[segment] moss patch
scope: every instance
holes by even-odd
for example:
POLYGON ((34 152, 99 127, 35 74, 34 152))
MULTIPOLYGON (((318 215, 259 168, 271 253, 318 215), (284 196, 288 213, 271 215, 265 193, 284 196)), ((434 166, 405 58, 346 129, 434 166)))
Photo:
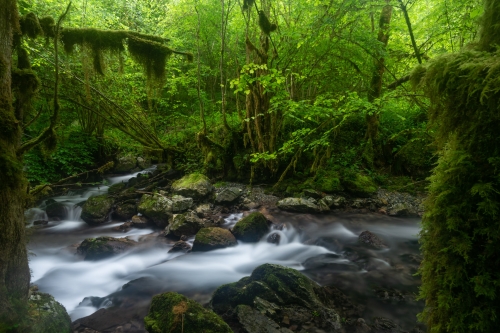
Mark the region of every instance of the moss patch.
POLYGON ((82 209, 81 218, 89 224, 96 224, 103 223, 107 221, 113 204, 113 199, 104 194, 99 196, 91 197, 83 204, 82 209))
POLYGON ((352 194, 357 196, 364 197, 368 197, 376 193, 377 187, 373 180, 368 176, 358 173, 348 173, 345 177, 342 182, 346 190, 352 194))
POLYGON ((232 333, 232 331, 226 323, 216 314, 184 296, 174 292, 168 292, 153 297, 148 315, 144 319, 146 329, 151 333, 162 333, 166 332, 173 333, 232 333))
POLYGON ((29 301, 29 315, 31 323, 31 331, 29 332, 36 333, 57 332, 64 333, 71 333, 71 320, 65 308, 50 295, 45 293, 34 291, 31 295, 29 301))
POLYGON ((259 212, 254 212, 249 215, 238 221, 232 230, 232 232, 237 239, 246 242, 258 242, 269 230, 268 226, 268 222, 264 215, 259 212))
POLYGON ((237 245, 236 239, 230 231, 226 229, 215 227, 211 227, 209 228, 204 228, 200 229, 196 235, 193 245, 193 251, 208 251, 228 247, 237 245))

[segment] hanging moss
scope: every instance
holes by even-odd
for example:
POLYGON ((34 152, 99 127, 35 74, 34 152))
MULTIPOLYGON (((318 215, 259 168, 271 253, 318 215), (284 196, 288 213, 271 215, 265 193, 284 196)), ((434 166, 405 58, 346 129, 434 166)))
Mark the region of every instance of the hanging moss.
POLYGON ((485 1, 484 12, 482 17, 479 46, 479 49, 487 51, 493 51, 500 43, 500 35, 498 32, 500 28, 500 1, 487 0, 489 1, 485 1))
POLYGON ((33 94, 37 92, 41 84, 39 79, 35 72, 30 69, 12 69, 12 87, 17 90, 23 95, 33 94))
POLYGON ((155 81, 159 81, 163 80, 165 73, 166 60, 173 52, 171 49, 157 42, 131 36, 128 40, 128 49, 130 54, 135 61, 143 66, 145 70, 148 79, 152 79, 155 81))
POLYGON ((22 35, 27 36, 31 38, 36 38, 44 33, 37 17, 34 13, 31 12, 21 17, 20 22, 20 24, 22 35))
POLYGON ((31 65, 29 57, 29 55, 26 49, 22 47, 18 47, 17 50, 17 57, 18 55, 17 64, 17 68, 20 69, 31 69, 31 65))
POLYGON ((486 11, 494 9, 496 13, 485 13, 485 20, 492 27, 483 27, 481 43, 474 49, 443 56, 430 62, 424 67, 415 70, 415 80, 431 99, 430 120, 437 130, 437 143, 441 149, 439 162, 430 179, 429 196, 425 203, 426 211, 422 224, 421 240, 424 257, 420 270, 422 281, 420 297, 426 300, 426 308, 419 318, 426 322, 431 332, 436 333, 447 332, 452 333, 496 332, 500 323, 500 227, 500 93, 500 51, 484 52, 483 47, 494 41, 489 28, 497 27, 500 20, 500 6, 498 1, 487 0, 485 5, 486 11))
POLYGON ((257 13, 259 13, 259 25, 261 29, 266 35, 271 35, 269 34, 277 29, 277 25, 270 22, 264 11, 261 10, 257 13))
POLYGON ((41 27, 43 31, 44 36, 48 38, 52 38, 55 37, 55 26, 56 26, 54 18, 50 16, 46 16, 39 19, 39 22, 41 27))

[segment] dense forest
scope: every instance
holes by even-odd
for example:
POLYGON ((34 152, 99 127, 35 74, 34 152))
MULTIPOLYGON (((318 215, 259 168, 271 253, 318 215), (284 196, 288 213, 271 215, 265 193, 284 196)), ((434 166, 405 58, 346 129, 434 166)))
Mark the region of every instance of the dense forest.
MULTIPOLYGON (((127 172, 141 166, 138 160, 186 175, 201 173, 217 184, 236 183, 264 186, 266 194, 282 197, 300 197, 306 190, 324 194, 346 193, 353 197, 373 197, 379 189, 426 196, 419 240, 423 259, 417 272, 422 282, 418 298, 426 303, 418 316, 429 332, 496 332, 500 319, 500 266, 499 245, 500 183, 499 50, 500 3, 495 0, 258 0, 155 0, 75 0, 70 3, 47 0, 0 0, 0 221, 0 332, 30 332, 29 316, 30 274, 24 211, 54 194, 102 183, 102 174, 123 171, 118 168, 133 160, 127 172)), ((218 326, 212 332, 226 332, 218 326)))

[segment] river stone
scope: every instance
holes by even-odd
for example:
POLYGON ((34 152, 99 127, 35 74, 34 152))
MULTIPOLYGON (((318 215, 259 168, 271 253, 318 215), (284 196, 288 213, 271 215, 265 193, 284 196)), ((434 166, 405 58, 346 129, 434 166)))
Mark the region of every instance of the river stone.
POLYGON ((388 247, 378 236, 373 233, 369 231, 364 231, 359 235, 358 241, 362 244, 372 248, 380 250, 380 249, 384 249, 388 247))
POLYGON ((136 245, 136 242, 125 238, 116 238, 104 236, 105 237, 91 238, 86 239, 77 247, 77 253, 84 256, 84 260, 97 260, 104 259, 110 257, 114 255, 123 253, 132 248, 136 245))
POLYGON ((294 333, 287 328, 282 328, 275 322, 260 312, 247 305, 242 304, 237 306, 235 310, 238 321, 241 325, 244 331, 248 333, 294 333))
POLYGON ((134 199, 133 201, 122 202, 117 204, 114 211, 113 212, 113 216, 115 219, 124 220, 128 220, 132 218, 133 216, 137 214, 137 207, 134 199))
POLYGON ((258 242, 262 237, 268 233, 269 229, 267 220, 263 214, 259 212, 253 212, 236 223, 232 230, 232 232, 236 239, 245 242, 258 242))
POLYGON ((158 193, 153 194, 155 195, 144 194, 141 199, 137 210, 149 219, 159 227, 162 228, 166 227, 172 215, 172 207, 173 201, 165 196, 158 193))
POLYGON ((108 221, 111 210, 113 203, 113 199, 105 195, 100 195, 98 196, 90 197, 82 206, 81 218, 88 224, 93 225, 97 224, 101 224, 108 221))
POLYGON ((231 203, 235 201, 242 195, 242 191, 240 188, 234 187, 228 187, 223 189, 218 193, 217 194, 215 198, 215 202, 219 204, 227 204, 231 203))
POLYGON ((191 245, 185 241, 184 240, 180 240, 173 244, 172 248, 168 251, 169 253, 174 252, 186 252, 190 250, 191 250, 191 245))
POLYGON ((171 197, 172 203, 172 212, 180 212, 188 210, 192 206, 193 202, 193 198, 186 198, 180 195, 175 195, 171 197))
POLYGON ((49 294, 43 293, 36 291, 32 291, 28 301, 28 315, 34 324, 29 332, 34 333, 59 332, 64 333, 71 333, 71 320, 64 306, 55 300, 54 297, 49 294))
MULTIPOLYGON (((250 332, 273 332, 272 328, 282 330, 277 332, 288 332, 281 329, 295 327, 295 331, 301 331, 300 325, 308 323, 312 326, 320 327, 327 332, 337 332, 341 329, 340 317, 333 308, 333 303, 327 290, 314 282, 296 270, 273 264, 265 264, 256 268, 249 277, 245 277, 236 282, 221 286, 215 291, 210 302, 211 308, 228 322, 237 321, 241 326, 250 327, 248 318, 252 317, 265 325, 267 330, 255 331, 250 332), (264 321, 254 315, 249 309, 244 307, 234 311, 241 305, 245 305, 259 312, 272 321, 264 321), (285 315, 289 320, 282 321, 285 315)), ((310 329, 312 333, 317 329, 310 329)))
POLYGON ((204 308, 199 304, 194 301, 189 299, 184 296, 174 292, 168 292, 154 296, 152 300, 148 315, 144 319, 146 330, 150 333, 162 333, 166 332, 179 333, 232 333, 231 328, 218 316, 212 311, 204 308))
POLYGON ((203 227, 203 222, 200 218, 199 219, 193 211, 188 213, 180 214, 174 214, 171 223, 167 226, 165 230, 165 234, 173 236, 180 237, 183 235, 196 235, 199 230, 203 227))
POLYGON ((208 179, 205 175, 197 173, 193 173, 183 177, 172 184, 172 189, 174 193, 188 197, 199 199, 205 197, 213 191, 213 187, 208 179))
POLYGON ((210 215, 211 215, 212 211, 211 205, 207 203, 206 203, 198 206, 195 211, 200 218, 206 217, 210 215))
POLYGON ((397 203, 392 206, 387 210, 387 214, 391 216, 409 216, 413 214, 410 214, 411 209, 407 203, 401 202, 399 203, 397 203))
POLYGON ((45 209, 46 213, 49 218, 56 218, 63 219, 65 218, 67 214, 65 205, 53 199, 46 199, 45 204, 46 208, 45 209))
POLYGON ((126 173, 131 171, 136 168, 137 164, 137 161, 135 157, 130 155, 125 155, 127 156, 122 156, 118 158, 117 162, 114 169, 114 172, 119 173, 126 173))
POLYGON ((138 156, 136 160, 137 162, 137 166, 142 170, 150 167, 151 165, 151 160, 147 158, 139 157, 138 156))
POLYGON ((280 210, 288 211, 304 213, 318 213, 322 211, 320 207, 316 204, 316 200, 311 198, 297 198, 289 197, 278 201, 277 206, 280 210))
POLYGON ((339 208, 345 205, 346 201, 345 197, 341 196, 326 195, 325 197, 320 200, 330 208, 339 208))
POLYGON ((217 227, 201 228, 196 235, 193 245, 193 251, 207 251, 219 249, 237 245, 236 239, 233 235, 229 230, 217 227))
POLYGON ((148 225, 148 220, 144 216, 134 215, 131 219, 132 226, 136 228, 146 228, 150 225, 148 225))

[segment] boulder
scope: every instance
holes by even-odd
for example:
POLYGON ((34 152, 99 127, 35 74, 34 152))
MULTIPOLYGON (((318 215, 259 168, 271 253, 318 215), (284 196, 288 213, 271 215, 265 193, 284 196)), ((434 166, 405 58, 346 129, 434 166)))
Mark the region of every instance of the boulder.
POLYGON ((203 198, 210 194, 214 189, 209 180, 204 174, 194 173, 183 177, 172 184, 172 189, 174 193, 188 197, 199 199, 203 198))
POLYGON ((144 194, 141 199, 138 208, 138 212, 142 213, 145 216, 158 226, 158 227, 163 228, 167 226, 172 215, 172 200, 163 195, 157 193, 153 195, 144 194))
POLYGON ((279 233, 275 232, 271 234, 267 237, 267 242, 273 244, 279 245, 281 239, 281 235, 279 233))
POLYGON ((182 212, 187 210, 191 207, 193 203, 193 199, 191 198, 187 198, 180 195, 175 195, 171 197, 172 203, 172 212, 176 213, 177 212, 182 212))
POLYGON ((216 194, 215 201, 218 204, 227 204, 232 203, 238 199, 242 194, 243 193, 242 189, 235 187, 226 187, 228 188, 223 188, 220 192, 216 194))
POLYGON ((145 228, 149 227, 148 221, 144 216, 134 215, 131 220, 132 226, 136 228, 145 228))
POLYGON ((410 216, 415 214, 411 214, 411 209, 408 204, 404 202, 400 202, 393 205, 387 210, 387 215, 394 216, 410 216))
POLYGON ((146 330, 150 333, 162 333, 166 332, 177 333, 232 333, 231 328, 217 315, 212 311, 204 308, 199 304, 175 292, 168 292, 154 296, 152 300, 148 315, 144 319, 146 330))
POLYGON ((200 229, 196 235, 193 245, 193 251, 208 251, 237 245, 236 239, 232 233, 229 230, 217 227, 212 227, 208 228, 204 228, 200 229))
POLYGON ((196 235, 199 230, 204 227, 203 221, 199 218, 198 218, 194 212, 188 212, 190 213, 178 214, 173 215, 172 222, 166 227, 165 232, 166 235, 180 237, 183 235, 196 235))
POLYGON ((64 306, 58 303, 51 295, 32 290, 28 303, 29 316, 33 324, 29 332, 36 333, 56 332, 67 333, 71 333, 71 320, 64 306))
POLYGON ((142 170, 150 167, 151 165, 151 160, 149 158, 137 157, 136 162, 137 160, 137 166, 142 170))
POLYGON ((195 210, 196 214, 201 218, 206 217, 212 214, 212 212, 213 212, 210 204, 206 203, 198 206, 195 210))
POLYGON ((113 195, 119 193, 124 190, 126 189, 126 184, 122 182, 121 183, 117 183, 112 185, 108 188, 108 194, 113 195))
POLYGON ((66 210, 67 212, 65 205, 52 199, 46 199, 45 204, 46 208, 45 209, 46 213, 49 218, 54 218, 63 219, 67 216, 66 210))
POLYGON ((137 161, 135 157, 130 155, 125 155, 127 156, 122 156, 118 158, 117 162, 115 164, 114 172, 119 173, 127 173, 131 171, 137 167, 137 161))
POLYGON ((113 199, 105 195, 100 195, 98 196, 90 197, 82 206, 81 218, 87 223, 91 225, 100 224, 108 221, 111 210, 113 203, 113 199))
POLYGON ((190 244, 183 240, 180 240, 173 244, 172 248, 168 251, 169 253, 174 252, 186 252, 190 250, 191 250, 191 248, 190 244))
POLYGON ((360 244, 370 247, 374 249, 378 249, 378 250, 387 248, 388 247, 378 236, 373 233, 369 231, 363 231, 359 236, 358 240, 360 244))
POLYGON ((315 199, 309 198, 298 198, 291 197, 280 200, 277 204, 277 207, 282 210, 303 213, 318 213, 323 211, 317 204, 315 199))
POLYGON ((267 220, 264 215, 259 212, 253 212, 236 223, 232 230, 232 232, 236 239, 246 242, 258 242, 262 237, 268 233, 269 229, 267 220))
POLYGON ((341 330, 340 317, 334 309, 327 289, 323 288, 296 270, 273 264, 265 264, 255 268, 250 277, 246 277, 237 282, 224 285, 218 288, 214 293, 210 302, 214 311, 219 314, 228 322, 235 323, 235 327, 243 327, 245 332, 253 333, 262 332, 289 332, 287 328, 299 332, 306 323, 310 328, 306 331, 314 332, 320 329, 326 332, 337 332, 341 330), (251 318, 262 325, 260 328, 252 324, 251 318), (261 317, 258 313, 267 318, 261 317))
POLYGON ((346 202, 346 201, 345 197, 341 196, 338 196, 328 195, 326 196, 319 201, 322 202, 330 208, 340 208, 344 206, 346 202))
POLYGON ((130 220, 133 216, 137 214, 137 208, 135 200, 131 200, 131 201, 122 202, 117 204, 114 211, 113 212, 113 218, 120 220, 130 220))
POLYGON ((77 247, 77 253, 84 256, 84 260, 97 260, 104 259, 110 257, 114 255, 123 253, 129 250, 135 246, 137 242, 124 238, 116 238, 104 236, 105 237, 91 238, 86 239, 77 247))

